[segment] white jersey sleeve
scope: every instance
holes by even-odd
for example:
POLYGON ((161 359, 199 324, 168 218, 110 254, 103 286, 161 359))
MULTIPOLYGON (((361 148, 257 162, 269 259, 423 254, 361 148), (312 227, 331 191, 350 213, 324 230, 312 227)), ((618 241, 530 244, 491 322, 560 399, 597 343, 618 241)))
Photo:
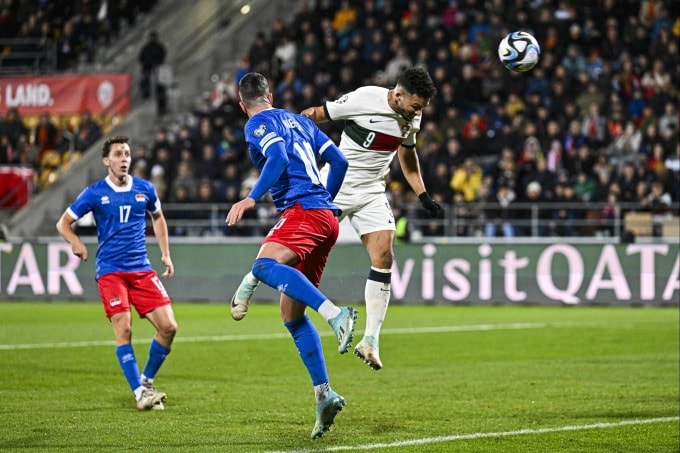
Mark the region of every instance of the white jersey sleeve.
POLYGON ((389 171, 390 166, 399 146, 415 146, 417 133, 420 127, 421 116, 417 116, 411 121, 406 120, 388 105, 388 89, 375 86, 366 86, 349 93, 334 101, 327 102, 324 107, 330 120, 345 120, 339 147, 349 161, 349 167, 341 191, 385 192, 385 179, 389 171))

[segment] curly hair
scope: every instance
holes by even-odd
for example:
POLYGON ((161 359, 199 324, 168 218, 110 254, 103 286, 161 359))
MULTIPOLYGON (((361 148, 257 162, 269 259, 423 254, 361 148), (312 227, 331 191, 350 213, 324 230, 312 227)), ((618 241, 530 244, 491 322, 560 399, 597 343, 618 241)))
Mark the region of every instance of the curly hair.
POLYGON ((435 86, 428 72, 423 67, 412 67, 402 73, 397 80, 397 84, 403 87, 407 91, 424 99, 431 100, 436 95, 437 91, 435 86))

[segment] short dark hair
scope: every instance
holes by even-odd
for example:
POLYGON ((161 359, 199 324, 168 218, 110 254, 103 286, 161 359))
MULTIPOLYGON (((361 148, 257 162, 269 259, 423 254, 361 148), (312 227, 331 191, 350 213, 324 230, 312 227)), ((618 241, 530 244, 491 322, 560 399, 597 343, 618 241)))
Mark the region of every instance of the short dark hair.
POLYGON ((239 96, 242 102, 248 107, 262 103, 269 103, 268 97, 270 93, 269 89, 269 85, 266 77, 259 73, 255 72, 251 72, 242 77, 239 83, 239 96))
POLYGON ((437 91, 435 86, 428 72, 423 67, 412 67, 402 73, 397 80, 397 85, 399 85, 411 94, 416 95, 424 99, 431 100, 436 95, 437 91))
POLYGON ((125 136, 112 136, 107 139, 104 143, 102 147, 102 157, 108 157, 110 152, 112 144, 118 144, 122 143, 125 144, 129 143, 129 137, 125 136))

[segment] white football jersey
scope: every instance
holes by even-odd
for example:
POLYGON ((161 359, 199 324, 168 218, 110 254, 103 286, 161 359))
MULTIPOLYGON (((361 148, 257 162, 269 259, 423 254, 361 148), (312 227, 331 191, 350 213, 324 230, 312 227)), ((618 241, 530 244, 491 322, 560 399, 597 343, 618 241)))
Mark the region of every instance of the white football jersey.
POLYGON ((417 133, 420 127, 421 116, 417 116, 411 121, 407 121, 388 105, 388 88, 374 86, 365 86, 347 94, 336 100, 327 102, 324 107, 330 120, 345 120, 344 126, 339 147, 350 163, 342 186, 341 191, 385 192, 385 179, 389 171, 391 163, 400 145, 415 146, 417 133))

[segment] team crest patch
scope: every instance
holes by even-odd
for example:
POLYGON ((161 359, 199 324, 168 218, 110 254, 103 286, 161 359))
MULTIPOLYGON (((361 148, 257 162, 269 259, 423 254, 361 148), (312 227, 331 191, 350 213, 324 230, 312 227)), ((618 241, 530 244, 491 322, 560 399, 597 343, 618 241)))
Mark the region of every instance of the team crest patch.
POLYGON ((135 195, 135 200, 138 202, 145 202, 146 200, 146 199, 145 195, 140 193, 135 195))
POLYGON ((101 204, 105 205, 110 203, 110 201, 109 197, 105 195, 106 196, 102 196, 101 200, 101 204))
POLYGON ((261 124, 253 131, 253 135, 256 137, 262 137, 265 133, 267 129, 267 128, 265 124, 261 124))
POLYGON ((336 104, 342 104, 346 102, 348 98, 348 95, 343 95, 343 96, 335 101, 336 104))
POLYGON ((111 299, 110 298, 109 304, 112 308, 121 304, 121 301, 119 297, 115 297, 111 299))

